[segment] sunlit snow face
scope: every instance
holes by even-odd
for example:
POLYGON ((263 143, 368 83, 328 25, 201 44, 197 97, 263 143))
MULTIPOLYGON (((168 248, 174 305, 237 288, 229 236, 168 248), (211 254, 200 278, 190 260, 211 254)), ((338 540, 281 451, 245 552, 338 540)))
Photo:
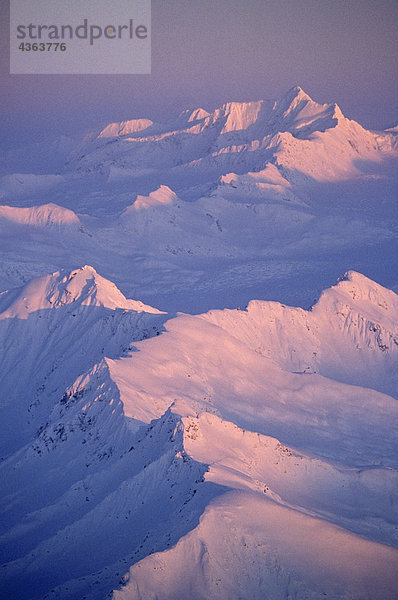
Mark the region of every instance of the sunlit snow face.
POLYGON ((397 589, 395 507, 398 488, 396 466, 398 323, 396 287, 394 192, 396 153, 395 131, 373 133, 346 119, 336 104, 317 104, 297 85, 275 101, 226 103, 211 112, 191 108, 160 122, 142 118, 109 123, 81 141, 60 140, 6 155, 11 171, 0 177, 0 402, 1 508, 7 528, 1 541, 5 555, 0 584, 8 597, 44 598, 53 591, 62 600, 78 597, 128 599, 143 597, 251 599, 255 597, 291 595, 395 599, 397 589))

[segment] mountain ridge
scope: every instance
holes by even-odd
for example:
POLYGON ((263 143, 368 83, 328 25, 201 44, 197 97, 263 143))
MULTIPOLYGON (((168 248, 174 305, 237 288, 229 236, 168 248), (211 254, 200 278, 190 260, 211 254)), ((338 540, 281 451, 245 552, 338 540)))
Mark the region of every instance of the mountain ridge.
POLYGON ((114 178, 117 171, 120 178, 124 169, 126 176, 137 176, 145 172, 154 172, 172 168, 182 170, 201 169, 228 169, 232 171, 239 165, 238 173, 262 169, 270 162, 285 170, 281 172, 284 177, 293 164, 306 175, 322 181, 349 177, 360 173, 354 164, 358 157, 368 160, 377 160, 378 153, 392 152, 394 147, 392 133, 377 134, 366 130, 357 123, 346 119, 337 104, 319 104, 313 100, 297 85, 275 101, 267 100, 244 102, 228 102, 208 113, 199 108, 182 112, 174 123, 153 124, 140 135, 138 125, 131 138, 124 132, 125 122, 110 125, 102 131, 113 131, 114 135, 105 142, 101 133, 81 148, 80 155, 71 159, 68 167, 87 172, 98 169, 114 178), (331 162, 331 151, 334 157, 331 162))
MULTIPOLYGON (((43 600, 55 595, 64 600, 80 597, 144 598, 149 592, 149 580, 162 598, 174 597, 193 584, 198 569, 205 574, 203 585, 211 591, 215 576, 221 582, 215 553, 232 550, 223 527, 207 526, 219 509, 232 517, 236 534, 246 540, 244 545, 234 541, 230 564, 237 570, 248 547, 255 567, 246 567, 253 585, 245 596, 239 586, 221 588, 228 598, 250 598, 264 590, 256 575, 266 539, 282 551, 277 562, 280 573, 295 571, 291 589, 307 598, 331 590, 329 578, 315 578, 310 563, 297 567, 301 550, 297 540, 311 530, 320 536, 324 564, 335 579, 338 567, 333 558, 340 543, 347 544, 358 559, 352 575, 346 572, 343 587, 337 586, 332 597, 341 598, 343 588, 355 594, 362 590, 363 566, 371 558, 375 569, 366 575, 367 586, 392 598, 395 581, 392 567, 398 559, 393 498, 397 475, 394 465, 392 425, 398 417, 395 399, 369 386, 356 340, 366 340, 364 329, 357 338, 339 319, 338 312, 348 304, 371 319, 375 336, 394 325, 398 304, 396 295, 354 271, 345 274, 336 286, 325 291, 310 311, 254 300, 243 310, 212 311, 199 315, 180 314, 170 320, 161 312, 144 313, 144 305, 132 304, 112 285, 89 266, 36 279, 20 292, 24 306, 20 308, 14 293, 0 322, 13 326, 14 350, 28 337, 20 324, 35 315, 31 353, 33 372, 25 356, 26 379, 21 378, 21 389, 11 384, 8 394, 21 427, 28 417, 32 424, 0 464, 4 486, 1 503, 5 520, 0 538, 0 547, 5 563, 1 575, 7 594, 43 600), (338 381, 338 374, 317 374, 315 354, 327 354, 330 335, 323 318, 328 309, 337 321, 334 344, 345 350, 344 360, 350 372, 358 371, 356 386, 338 381), (172 558, 183 549, 191 575, 181 580, 172 558), (241 512, 250 513, 254 504, 269 525, 254 529, 241 512), (279 520, 287 518, 296 532, 288 553, 286 535, 277 534, 279 520), (155 563, 168 571, 166 591, 149 574, 155 563), (83 341, 90 350, 83 365, 81 351, 75 364, 74 357, 83 341), (208 558, 196 554, 197 535, 207 548, 208 558), (25 400, 41 381, 36 405, 25 400), (40 578, 50 554, 52 562, 50 577, 40 578), (275 324, 280 346, 275 348, 272 332, 275 324), (68 378, 58 368, 61 361, 68 378), (378 579, 382 575, 385 581, 381 589, 378 579)), ((374 344, 366 348, 380 382, 395 347, 383 349, 374 344)), ((3 343, 2 362, 10 373, 21 360, 20 354, 3 343)), ((2 428, 13 428, 9 404, 2 416, 2 428)), ((261 569, 271 586, 274 570, 261 569)), ((267 545, 266 556, 275 551, 267 545)))
POLYGON ((9 154, 9 171, 0 180, 0 382, 0 554, 4 562, 0 572, 3 594, 22 600, 147 600, 150 596, 165 600, 262 600, 267 594, 278 600, 394 598, 398 583, 398 472, 396 432, 398 428, 398 338, 396 168, 397 132, 371 132, 345 117, 337 105, 315 103, 298 85, 276 100, 228 102, 213 110, 187 109, 158 123, 142 118, 110 123, 83 139, 38 148, 38 158, 29 156, 37 146, 28 146, 21 155, 9 154), (48 173, 60 160, 73 148, 61 176, 48 173))

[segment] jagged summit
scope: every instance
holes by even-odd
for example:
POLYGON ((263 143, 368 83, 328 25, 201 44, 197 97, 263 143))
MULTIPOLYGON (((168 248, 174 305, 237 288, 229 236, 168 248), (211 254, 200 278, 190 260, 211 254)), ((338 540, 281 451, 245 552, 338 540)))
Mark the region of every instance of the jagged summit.
POLYGON ((314 100, 305 92, 301 86, 297 85, 292 87, 286 92, 279 97, 278 102, 285 100, 288 104, 295 102, 305 101, 310 102, 314 102, 314 100))
POLYGON ((338 117, 344 118, 337 104, 320 104, 316 102, 299 86, 295 86, 276 100, 263 100, 247 102, 229 102, 214 111, 213 117, 216 121, 223 117, 227 118, 221 133, 246 130, 253 125, 257 125, 256 136, 267 135, 279 132, 289 131, 295 135, 305 132, 307 135, 317 130, 323 131, 336 125, 338 117))
POLYGON ((20 290, 19 294, 13 294, 13 302, 7 307, 3 307, 0 319, 17 317, 22 319, 36 311, 62 307, 68 305, 72 307, 88 306, 93 307, 104 307, 112 310, 117 309, 131 310, 150 313, 161 314, 157 309, 145 305, 141 302, 128 299, 119 291, 115 284, 99 275, 92 266, 86 265, 70 272, 63 270, 34 279, 20 290))
POLYGON ((306 98, 311 100, 311 98, 309 96, 303 89, 300 85, 294 85, 296 86, 292 86, 286 93, 286 94, 299 95, 305 96, 306 98))
POLYGON ((312 99, 300 86, 294 86, 275 101, 264 99, 253 101, 228 101, 210 113, 200 108, 184 111, 180 115, 187 117, 189 122, 200 120, 207 118, 213 123, 224 118, 226 119, 222 132, 237 131, 246 129, 255 123, 261 118, 265 126, 267 119, 263 117, 271 117, 274 112, 287 115, 298 108, 301 110, 306 106, 308 111, 309 106, 318 112, 329 109, 332 113, 336 104, 319 104, 312 99))
MULTIPOLYGON (((257 123, 264 128, 266 134, 267 124, 271 124, 273 129, 276 124, 280 125, 280 130, 285 130, 282 122, 277 123, 276 117, 280 117, 281 121, 292 115, 296 118, 305 108, 304 117, 308 118, 309 114, 318 114, 325 112, 333 118, 336 104, 320 104, 316 102, 299 86, 294 86, 275 101, 263 99, 255 101, 228 101, 209 114, 201 108, 191 111, 184 111, 190 115, 189 121, 208 118, 209 123, 215 123, 221 120, 225 120, 221 133, 245 130, 257 123)), ((289 120, 288 125, 293 125, 289 120)))
MULTIPOLYGON (((333 104, 320 104, 316 102, 298 86, 295 86, 275 101, 270 116, 269 124, 275 132, 282 132, 287 131, 291 133, 296 137, 307 137, 316 131, 324 131, 337 125, 337 116, 336 109, 337 105, 333 104)), ((340 109, 338 109, 341 116, 342 116, 340 109)))
MULTIPOLYGON (((125 176, 136 177, 177 167, 181 169, 218 169, 219 176, 229 172, 260 171, 270 161, 290 170, 301 171, 307 177, 323 180, 329 180, 339 177, 346 178, 357 172, 354 163, 358 164, 358 157, 367 160, 373 152, 391 152, 393 133, 377 135, 364 129, 354 121, 345 118, 337 103, 321 104, 315 101, 299 86, 295 86, 275 100, 237 101, 227 102, 210 112, 200 108, 185 110, 176 118, 154 125, 151 120, 141 119, 110 124, 97 136, 92 137, 79 150, 79 154, 72 158, 68 166, 86 172, 97 171, 108 174, 112 181, 125 176)), ((158 183, 169 184, 168 179, 158 183)))
POLYGON ((0 539, 3 554, 2 585, 8 596, 39 599, 52 594, 58 598, 105 598, 113 588, 115 598, 174 597, 247 599, 264 597, 268 590, 289 590, 313 599, 327 595, 336 600, 349 591, 353 598, 363 597, 373 584, 371 597, 393 600, 397 586, 396 515, 397 474, 395 466, 397 403, 393 396, 398 347, 384 313, 397 323, 392 293, 353 270, 347 273, 335 287, 323 292, 338 300, 331 308, 320 303, 310 312, 275 302, 253 301, 246 310, 220 310, 194 315, 180 313, 170 320, 118 308, 129 301, 91 266, 38 278, 23 289, 14 305, 21 318, 0 323, 2 406, 0 435, 2 510, 7 527, 0 539), (21 304, 30 312, 34 298, 52 309, 23 320, 21 304), (303 539, 310 541, 310 551, 303 563, 303 539), (345 553, 344 580, 341 576, 341 547, 345 553), (46 579, 49 555, 52 563, 51 580, 46 579), (113 303, 116 311, 103 310, 113 303))
POLYGON ((370 132, 344 116, 337 105, 317 103, 297 85, 277 99, 228 102, 213 110, 191 109, 156 123, 144 118, 112 123, 85 140, 62 176, 49 174, 51 163, 40 165, 41 174, 15 172, 0 178, 0 255, 0 510, 2 514, 0 586, 4 597, 34 600, 87 598, 91 600, 116 599, 169 598, 248 600, 267 597, 338 600, 356 598, 395 600, 398 587, 398 473, 397 469, 398 391, 398 326, 397 245, 395 189, 396 132, 370 132), (166 309, 164 314, 129 297, 166 309))
MULTIPOLYGON (((284 123, 277 123, 279 116, 282 120, 292 115, 296 118, 299 113, 305 109, 304 118, 311 114, 319 114, 325 111, 333 116, 335 104, 318 104, 299 86, 294 86, 275 101, 263 99, 252 101, 228 101, 211 112, 199 107, 182 111, 174 124, 170 127, 170 131, 176 131, 185 126, 191 129, 198 121, 202 122, 201 127, 195 131, 201 132, 210 126, 215 126, 218 122, 221 126, 220 133, 245 130, 257 123, 263 127, 265 135, 268 122, 274 131, 277 124, 285 131, 284 123)), ((126 121, 111 123, 100 132, 98 138, 121 137, 131 134, 139 138, 139 133, 146 137, 148 128, 154 125, 152 120, 142 118, 126 121)), ((165 130, 161 126, 160 130, 165 130)), ((287 125, 291 125, 291 121, 287 125)))

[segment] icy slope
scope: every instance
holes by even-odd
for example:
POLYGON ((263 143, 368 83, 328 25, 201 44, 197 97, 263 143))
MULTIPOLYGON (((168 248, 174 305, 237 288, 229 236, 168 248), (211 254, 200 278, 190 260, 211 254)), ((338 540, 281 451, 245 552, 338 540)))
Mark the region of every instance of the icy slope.
POLYGON ((295 182, 295 173, 321 181, 346 178, 360 173, 355 163, 361 160, 377 160, 379 151, 387 152, 393 148, 392 134, 375 134, 364 129, 358 124, 345 118, 336 104, 320 104, 315 102, 299 87, 294 87, 276 101, 262 100, 255 102, 228 102, 210 114, 203 110, 186 111, 174 122, 155 125, 146 119, 111 124, 79 149, 77 155, 71 158, 68 167, 87 172, 99 169, 103 172, 125 169, 132 175, 144 172, 148 173, 175 167, 189 169, 220 169, 225 173, 236 168, 239 173, 262 169, 269 160, 273 162, 295 182))
MULTIPOLYGON (((284 598, 284 588, 314 597, 321 592, 343 597, 345 593, 360 597, 365 586, 369 586, 371 599, 382 593, 393 598, 397 552, 386 546, 360 538, 324 521, 338 522, 371 538, 394 535, 393 521, 396 517, 388 499, 395 496, 396 478, 391 471, 380 469, 373 471, 344 469, 298 453, 267 437, 245 431, 208 413, 181 419, 168 410, 165 415, 130 440, 130 446, 115 461, 108 457, 98 473, 89 472, 53 505, 27 515, 23 527, 12 527, 3 539, 9 552, 13 547, 14 557, 3 572, 7 591, 11 593, 33 584, 39 599, 40 591, 65 581, 65 568, 72 580, 59 585, 46 597, 69 598, 102 598, 116 577, 126 583, 129 577, 122 577, 128 565, 160 547, 172 547, 184 531, 195 526, 199 515, 208 506, 198 528, 180 541, 172 551, 146 559, 131 569, 130 581, 120 597, 144 598, 156 592, 159 598, 171 598, 168 586, 172 584, 174 597, 185 598, 187 584, 192 588, 192 598, 214 598, 213 584, 218 580, 220 597, 249 597, 255 591, 259 598, 273 581, 274 596, 284 598), (355 565, 344 572, 337 558, 342 543, 355 557, 355 565), (224 495, 216 501, 216 515, 208 528, 203 526, 215 505, 207 506, 212 497, 229 489, 242 490, 246 493, 224 495), (245 577, 253 582, 246 595, 241 586, 241 564, 245 565, 245 577), (39 579, 49 553, 52 558, 52 573, 39 579), (228 556, 229 570, 237 576, 225 578, 223 556, 228 556), (24 556, 17 557, 22 548, 29 550, 33 540, 41 542, 24 556), (197 556, 195 539, 198 534, 203 550, 197 556), (151 570, 163 570, 160 582, 151 570), (200 591, 196 590, 198 573, 202 576, 200 591), (137 578, 142 595, 135 595, 137 578), (365 572, 364 564, 371 562, 373 568, 365 572), (185 566, 183 578, 180 572, 181 560, 185 566), (273 580, 275 569, 283 576, 273 580), (92 525, 99 522, 103 523, 100 531, 92 525), (218 528, 227 520, 228 530, 218 528), (22 574, 28 562, 30 572, 22 574), (93 553, 90 549, 94 543, 98 549, 93 553), (90 572, 105 564, 100 572, 90 572), (250 550, 250 562, 244 559, 250 550)), ((64 460, 67 443, 63 439, 58 448, 64 460)))
POLYGON ((397 552, 388 547, 373 543, 326 523, 283 507, 256 494, 231 492, 211 504, 206 510, 198 527, 184 538, 171 550, 148 557, 130 569, 125 587, 113 592, 112 600, 143 600, 158 598, 164 600, 208 600, 261 600, 268 598, 283 600, 293 597, 299 600, 318 600, 323 597, 335 600, 378 599, 392 600, 396 597, 397 577, 397 552))
POLYGON ((1 399, 1 446, 2 456, 24 443, 44 420, 55 395, 61 397, 67 385, 71 385, 77 376, 99 361, 104 355, 119 356, 126 351, 134 340, 155 335, 164 319, 163 313, 138 301, 127 300, 112 283, 102 278, 92 267, 86 266, 71 272, 59 272, 33 280, 23 288, 0 294, 0 339, 2 369, 0 375, 1 399))
POLYGON ((102 138, 115 137, 134 134, 140 132, 149 128, 154 123, 148 119, 133 119, 135 120, 124 121, 117 123, 112 123, 106 126, 100 133, 98 137, 102 138))
POLYGON ((398 373, 396 369, 398 362, 398 298, 395 294, 356 272, 348 272, 336 286, 325 291, 310 311, 286 307, 280 304, 251 301, 245 311, 212 311, 203 317, 229 332, 254 350, 276 362, 282 369, 295 373, 318 373, 338 381, 373 388, 398 398, 398 373))
POLYGON ((382 519, 396 521, 397 515, 386 517, 396 502, 397 475, 388 470, 346 470, 295 452, 272 439, 249 432, 245 432, 209 413, 203 413, 198 417, 184 418, 186 452, 194 458, 210 465, 204 479, 235 489, 251 489, 257 496, 246 494, 226 495, 208 507, 198 528, 181 540, 173 550, 148 557, 131 569, 126 578, 126 587, 114 593, 114 599, 155 597, 166 598, 263 598, 265 590, 272 591, 272 598, 284 598, 293 593, 298 598, 317 598, 323 595, 334 598, 379 598, 394 598, 397 582, 396 571, 398 556, 391 548, 372 543, 313 518, 317 512, 324 518, 344 525, 371 537, 383 526, 386 535, 389 525, 382 526, 382 519), (290 511, 289 497, 294 500, 296 512, 290 511), (368 526, 373 521, 377 525, 372 534, 368 526), (263 493, 277 504, 264 500, 263 493), (358 525, 363 518, 363 529, 358 525), (343 562, 341 552, 346 552, 343 562))
MULTIPOLYGON (((263 598, 266 591, 273 598, 363 598, 394 598, 397 585, 398 552, 363 537, 396 545, 395 526, 388 525, 397 522, 397 472, 387 468, 347 468, 297 452, 270 438, 242 430, 228 422, 201 410, 226 412, 234 402, 233 395, 242 378, 240 401, 234 405, 234 422, 241 422, 253 405, 255 383, 263 378, 262 403, 258 403, 250 428, 259 430, 268 393, 273 397, 264 427, 270 431, 276 410, 281 421, 289 424, 282 428, 284 440, 291 438, 291 428, 305 428, 315 417, 317 434, 327 418, 327 437, 333 438, 333 456, 344 462, 361 456, 372 429, 379 431, 370 443, 374 457, 388 431, 396 429, 398 413, 396 401, 361 388, 342 387, 343 395, 339 398, 339 387, 310 373, 299 376, 311 379, 316 392, 313 397, 304 383, 290 387, 288 373, 310 346, 317 347, 326 365, 336 359, 330 348, 340 348, 345 368, 364 384, 370 379, 381 384, 396 370, 397 354, 394 339, 398 314, 397 296, 358 274, 350 272, 336 287, 326 291, 310 313, 269 303, 252 302, 247 311, 215 311, 201 317, 216 324, 241 342, 240 348, 225 334, 194 326, 185 316, 184 330, 189 339, 177 355, 177 344, 171 361, 166 364, 152 347, 151 357, 155 359, 148 381, 162 368, 157 388, 176 396, 173 410, 186 415, 183 419, 186 434, 185 447, 189 456, 210 465, 204 479, 234 489, 252 491, 224 495, 208 506, 197 528, 179 541, 175 548, 146 558, 131 568, 123 584, 113 595, 114 600, 152 598, 263 598), (251 348, 285 366, 283 379, 263 361, 261 372, 253 370, 254 357, 249 354, 251 348), (373 338, 375 320, 391 344, 383 349, 373 338), (359 341, 369 354, 369 363, 363 367, 359 341), (184 396, 177 381, 188 376, 190 380, 184 396), (327 395, 329 416, 325 412, 326 406, 318 403, 317 396, 327 395), (218 387, 213 386, 212 365, 217 364, 218 387), (300 410, 294 416, 286 407, 287 402, 300 410), (345 321, 336 321, 343 306, 346 312, 345 321), (300 394, 304 385, 308 400, 300 403, 300 394), (343 437, 356 440, 350 451, 343 437), (374 358, 372 379, 365 370, 371 368, 370 357, 374 358), (288 395, 280 404, 281 390, 288 389, 288 395), (220 400, 225 393, 228 397, 227 403, 220 400), (206 362, 206 374, 199 366, 206 362)), ((389 449, 382 462, 397 466, 397 444, 390 438, 389 449)), ((133 397, 142 402, 141 394, 121 386, 122 398, 133 397)), ((178 330, 167 323, 165 338, 171 333, 178 339, 178 330)), ((326 437, 317 449, 322 454, 328 443, 326 437)), ((160 340, 146 342, 147 347, 162 344, 160 340)))
POLYGON ((70 397, 72 405, 69 410, 82 410, 86 416, 85 427, 77 427, 78 420, 71 431, 66 414, 69 407, 64 405, 64 435, 54 444, 45 446, 42 438, 2 466, 3 473, 12 472, 10 493, 3 501, 3 513, 10 522, 6 532, 0 539, 0 551, 7 564, 2 571, 2 588, 12 597, 19 595, 33 600, 52 590, 56 598, 81 597, 103 598, 117 584, 129 565, 151 552, 173 546, 180 537, 195 526, 204 508, 217 492, 214 485, 202 485, 206 466, 195 462, 184 451, 181 420, 169 412, 156 422, 135 434, 125 428, 119 409, 115 411, 115 397, 102 387, 103 397, 91 400, 91 406, 87 406, 96 377, 93 373, 86 385, 86 397, 78 396, 77 401, 70 397), (40 476, 40 482, 24 487, 33 468, 40 476), (27 506, 25 516, 17 518, 23 503, 27 506), (51 556, 51 573, 47 572, 48 557, 51 556), (100 452, 96 454, 91 451, 96 447, 100 452), (36 452, 39 445, 43 453, 36 452))
POLYGON ((34 600, 47 598, 101 600, 113 592, 113 598, 260 598, 271 589, 273 599, 295 594, 297 598, 362 598, 366 589, 369 599, 393 598, 397 582, 397 468, 395 431, 398 425, 397 401, 392 396, 396 363, 397 295, 353 271, 323 295, 310 312, 267 302, 253 301, 246 311, 214 311, 196 316, 181 314, 165 323, 166 315, 123 296, 118 289, 88 266, 69 273, 58 273, 35 280, 23 289, 0 295, 2 322, 8 323, 2 358, 8 369, 1 386, 8 386, 2 418, 6 456, 0 465, 2 586, 9 597, 34 600), (336 360, 335 346, 341 348, 342 360, 336 360), (6 444, 5 430, 13 432, 6 444), (10 374, 18 370, 20 382, 10 374))
POLYGON ((29 147, 13 159, 1 180, 0 234, 0 520, 1 588, 6 597, 24 600, 102 600, 106 598, 265 598, 343 598, 376 600, 395 597, 397 565, 398 304, 396 294, 357 272, 361 272, 397 291, 396 132, 370 132, 344 117, 337 105, 316 103, 297 87, 276 101, 230 102, 211 112, 196 108, 157 124, 143 118, 112 124, 90 136, 72 152, 61 176, 47 173, 72 144, 66 142, 51 162, 52 145, 39 155, 49 157, 36 169, 29 147), (321 292, 347 270, 336 285, 321 292))
POLYGON ((397 296, 358 274, 352 273, 335 288, 325 293, 315 307, 308 312, 274 303, 252 302, 246 311, 215 311, 199 316, 182 315, 165 323, 166 332, 157 338, 138 345, 140 352, 122 360, 107 360, 112 376, 118 384, 127 415, 144 422, 160 416, 173 401, 185 400, 198 410, 216 410, 223 418, 233 421, 240 426, 273 435, 287 443, 353 464, 393 464, 395 443, 390 426, 397 418, 397 403, 391 395, 397 396, 397 296))

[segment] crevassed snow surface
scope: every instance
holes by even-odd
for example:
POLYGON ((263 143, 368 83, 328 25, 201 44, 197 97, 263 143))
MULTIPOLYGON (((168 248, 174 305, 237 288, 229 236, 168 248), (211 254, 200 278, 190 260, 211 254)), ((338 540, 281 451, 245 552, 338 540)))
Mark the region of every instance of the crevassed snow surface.
POLYGON ((58 173, 48 173, 29 162, 30 148, 7 154, 0 182, 0 513, 0 586, 4 597, 22 600, 148 600, 222 600, 395 599, 398 586, 398 339, 396 169, 397 150, 396 131, 372 132, 345 118, 336 104, 317 104, 297 86, 276 101, 230 102, 213 111, 191 108, 161 124, 141 117, 108 126, 77 143, 58 141, 41 148, 37 156, 70 154, 58 173))

